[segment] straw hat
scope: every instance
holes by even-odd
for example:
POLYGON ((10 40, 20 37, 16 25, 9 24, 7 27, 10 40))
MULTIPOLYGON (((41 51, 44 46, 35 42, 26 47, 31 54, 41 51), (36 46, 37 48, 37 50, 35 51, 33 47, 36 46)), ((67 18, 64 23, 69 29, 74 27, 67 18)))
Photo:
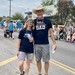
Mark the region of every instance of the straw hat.
POLYGON ((33 8, 33 13, 35 13, 35 15, 37 11, 41 10, 45 11, 44 7, 40 6, 36 7, 34 10, 33 8))

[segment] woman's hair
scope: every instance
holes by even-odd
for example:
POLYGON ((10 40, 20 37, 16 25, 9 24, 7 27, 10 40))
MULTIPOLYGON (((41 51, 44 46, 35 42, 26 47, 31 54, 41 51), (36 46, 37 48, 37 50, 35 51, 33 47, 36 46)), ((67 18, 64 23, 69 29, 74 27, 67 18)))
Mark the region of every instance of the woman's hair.
POLYGON ((33 24, 31 29, 34 30, 34 23, 33 19, 28 19, 25 23, 25 28, 27 28, 28 24, 26 24, 30 21, 32 21, 33 24))

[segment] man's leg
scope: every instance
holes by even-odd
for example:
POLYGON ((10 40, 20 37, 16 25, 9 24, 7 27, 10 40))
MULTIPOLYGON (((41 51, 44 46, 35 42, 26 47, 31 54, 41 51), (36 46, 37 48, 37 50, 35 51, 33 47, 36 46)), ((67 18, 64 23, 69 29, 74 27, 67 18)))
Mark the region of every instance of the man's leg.
POLYGON ((42 66, 41 61, 37 61, 37 66, 39 75, 41 75, 41 70, 42 66))
POLYGON ((12 39, 12 32, 10 30, 10 34, 9 34, 12 39))
POLYGON ((9 37, 11 37, 11 31, 9 31, 9 37))
POLYGON ((37 63, 38 74, 41 75, 41 71, 42 67, 41 60, 42 55, 41 46, 39 45, 35 45, 35 55, 37 63))
POLYGON ((44 63, 45 75, 48 75, 49 66, 50 54, 49 45, 43 45, 42 48, 42 55, 44 63))
POLYGON ((49 62, 45 62, 44 66, 45 70, 45 75, 48 75, 49 66, 49 62))
POLYGON ((14 40, 14 31, 12 31, 12 37, 14 40))
POLYGON ((11 39, 12 37, 12 30, 11 32, 11 39))

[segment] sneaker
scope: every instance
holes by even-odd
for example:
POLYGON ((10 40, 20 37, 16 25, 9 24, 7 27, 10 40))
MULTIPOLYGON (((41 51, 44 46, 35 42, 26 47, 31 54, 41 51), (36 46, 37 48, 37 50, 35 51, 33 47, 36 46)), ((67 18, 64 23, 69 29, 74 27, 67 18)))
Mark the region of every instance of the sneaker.
POLYGON ((25 72, 23 70, 23 74, 19 74, 21 75, 24 75, 25 72))
POLYGON ((12 38, 14 39, 14 35, 12 38))
POLYGON ((14 41, 14 38, 13 39, 14 41))

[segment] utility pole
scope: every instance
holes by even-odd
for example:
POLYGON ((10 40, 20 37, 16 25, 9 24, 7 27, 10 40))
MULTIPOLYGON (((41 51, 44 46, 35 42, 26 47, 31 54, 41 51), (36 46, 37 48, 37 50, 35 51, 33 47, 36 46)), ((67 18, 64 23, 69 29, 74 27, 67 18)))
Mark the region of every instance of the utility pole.
POLYGON ((9 16, 11 20, 11 1, 13 0, 9 0, 9 16))

